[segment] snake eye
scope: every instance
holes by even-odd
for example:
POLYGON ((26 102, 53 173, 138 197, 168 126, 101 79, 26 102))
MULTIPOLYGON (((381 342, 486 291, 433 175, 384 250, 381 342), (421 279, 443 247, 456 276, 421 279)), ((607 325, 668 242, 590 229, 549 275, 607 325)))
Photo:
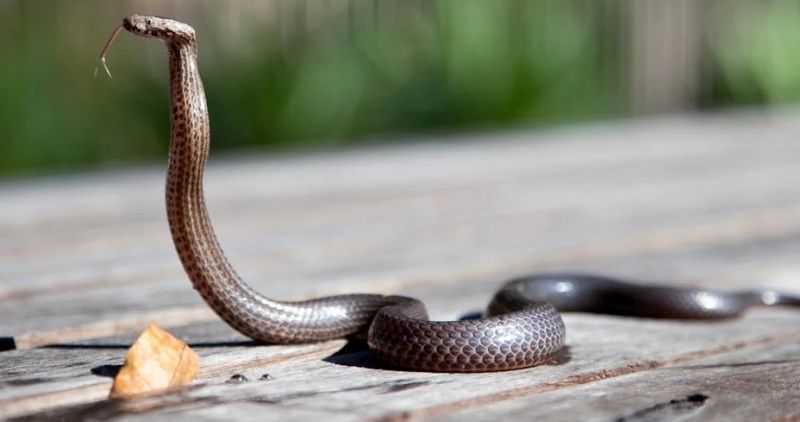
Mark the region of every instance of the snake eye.
POLYGON ((146 19, 145 23, 147 26, 151 26, 153 24, 153 20, 151 19, 146 19))

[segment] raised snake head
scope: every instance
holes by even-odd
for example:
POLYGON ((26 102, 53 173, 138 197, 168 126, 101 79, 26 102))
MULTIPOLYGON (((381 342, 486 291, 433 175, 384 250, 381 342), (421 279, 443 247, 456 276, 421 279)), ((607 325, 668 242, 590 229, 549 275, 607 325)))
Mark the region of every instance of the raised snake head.
POLYGON ((122 26, 128 31, 136 35, 164 40, 166 42, 191 42, 195 40, 195 32, 192 27, 184 23, 170 19, 161 17, 153 16, 132 15, 123 19, 122 26))

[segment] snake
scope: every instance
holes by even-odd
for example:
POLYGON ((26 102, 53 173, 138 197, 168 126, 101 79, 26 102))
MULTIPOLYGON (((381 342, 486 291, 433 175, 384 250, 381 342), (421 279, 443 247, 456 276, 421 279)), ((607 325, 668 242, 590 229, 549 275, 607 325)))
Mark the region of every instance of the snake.
POLYGON ((279 301, 264 296, 243 281, 224 254, 210 220, 204 197, 203 178, 209 153, 209 117, 204 90, 198 69, 196 31, 188 24, 164 17, 133 15, 125 18, 109 38, 100 56, 100 62, 109 74, 105 61, 106 52, 122 28, 135 35, 162 40, 168 50, 170 83, 171 136, 166 182, 166 206, 168 223, 173 243, 188 278, 210 308, 233 329, 261 343, 284 344, 316 342, 340 338, 366 339, 368 346, 379 360, 391 367, 419 371, 444 372, 488 372, 526 368, 553 361, 565 345, 566 331, 561 312, 587 312, 653 318, 715 320, 737 317, 753 305, 783 305, 800 306, 800 297, 769 290, 740 292, 729 292, 639 283, 588 274, 555 273, 523 276, 509 281, 495 294, 482 318, 453 321, 430 321, 424 303, 411 297, 374 294, 346 294, 301 301, 279 301))

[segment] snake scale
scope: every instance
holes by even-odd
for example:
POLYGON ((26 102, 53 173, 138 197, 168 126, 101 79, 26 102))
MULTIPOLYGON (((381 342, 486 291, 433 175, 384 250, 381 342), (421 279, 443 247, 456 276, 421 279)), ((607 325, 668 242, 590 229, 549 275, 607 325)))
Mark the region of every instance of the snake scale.
POLYGON ((718 319, 738 316, 752 305, 800 305, 800 298, 772 291, 724 292, 663 286, 643 286, 603 277, 575 274, 553 274, 522 277, 506 283, 490 302, 486 317, 475 320, 453 321, 429 321, 423 304, 414 298, 365 294, 349 294, 295 302, 277 301, 263 296, 244 283, 226 258, 211 225, 203 194, 203 176, 209 149, 209 121, 203 85, 198 71, 195 30, 187 24, 162 17, 133 15, 124 19, 109 39, 99 59, 105 67, 105 53, 122 28, 133 34, 163 40, 169 53, 171 116, 171 140, 166 188, 166 200, 169 225, 175 247, 188 277, 207 304, 229 325, 243 334, 261 342, 282 344, 311 342, 344 337, 367 337, 368 344, 380 360, 394 366, 421 371, 466 372, 498 371, 529 367, 551 360, 564 345, 566 330, 559 311, 593 312, 656 318, 689 319, 718 319))

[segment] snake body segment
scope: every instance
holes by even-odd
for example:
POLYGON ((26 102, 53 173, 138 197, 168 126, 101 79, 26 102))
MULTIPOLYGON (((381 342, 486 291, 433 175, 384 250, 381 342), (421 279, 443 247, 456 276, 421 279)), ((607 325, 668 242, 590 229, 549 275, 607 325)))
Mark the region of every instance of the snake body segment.
MULTIPOLYGON (((160 39, 165 43, 169 54, 171 115, 171 141, 166 188, 167 215, 174 245, 188 277, 208 305, 233 328, 253 339, 269 343, 300 343, 367 334, 369 346, 382 361, 399 367, 428 371, 465 372, 496 371, 530 367, 552 359, 564 344, 566 330, 558 310, 610 313, 660 318, 727 318, 737 316, 750 306, 758 304, 800 305, 800 298, 769 292, 727 293, 659 286, 641 286, 601 277, 563 274, 531 276, 510 281, 495 295, 488 308, 488 316, 482 319, 450 322, 429 321, 424 305, 418 300, 406 297, 359 294, 334 296, 299 302, 278 301, 264 297, 244 283, 225 256, 213 230, 203 196, 203 175, 209 151, 209 121, 203 85, 198 71, 195 32, 189 25, 166 18, 134 15, 124 19, 121 27, 136 35, 160 39)), ((116 34, 117 30, 106 45, 100 60, 116 34)))

